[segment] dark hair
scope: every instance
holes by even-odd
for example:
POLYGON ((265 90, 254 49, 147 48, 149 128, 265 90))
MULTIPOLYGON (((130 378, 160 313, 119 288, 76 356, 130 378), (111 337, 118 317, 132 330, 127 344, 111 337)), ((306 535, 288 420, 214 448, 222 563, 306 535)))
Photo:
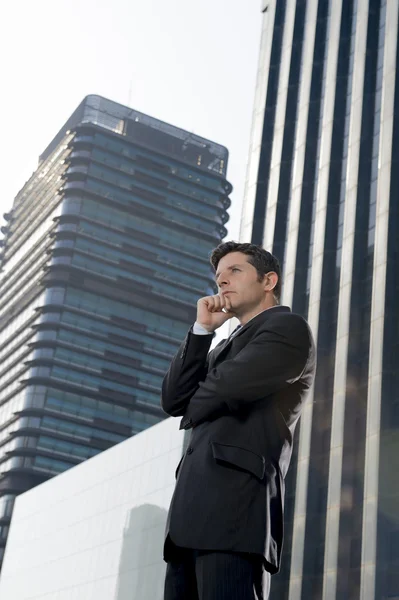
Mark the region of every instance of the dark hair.
POLYGON ((277 258, 269 252, 262 248, 261 246, 249 243, 241 243, 230 241, 219 244, 212 252, 210 257, 210 261, 216 273, 219 262, 222 258, 228 254, 234 252, 239 252, 249 256, 248 261, 256 270, 258 274, 258 280, 262 281, 265 275, 273 270, 278 276, 278 281, 273 291, 276 301, 279 302, 281 293, 281 271, 280 264, 277 258))

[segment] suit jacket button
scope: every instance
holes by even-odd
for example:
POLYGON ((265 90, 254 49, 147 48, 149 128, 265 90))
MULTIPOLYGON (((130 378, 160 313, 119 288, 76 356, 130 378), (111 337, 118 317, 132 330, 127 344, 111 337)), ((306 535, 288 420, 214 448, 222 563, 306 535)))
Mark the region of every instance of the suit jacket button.
POLYGON ((191 448, 190 446, 187 450, 187 454, 192 454, 193 450, 192 446, 191 448))

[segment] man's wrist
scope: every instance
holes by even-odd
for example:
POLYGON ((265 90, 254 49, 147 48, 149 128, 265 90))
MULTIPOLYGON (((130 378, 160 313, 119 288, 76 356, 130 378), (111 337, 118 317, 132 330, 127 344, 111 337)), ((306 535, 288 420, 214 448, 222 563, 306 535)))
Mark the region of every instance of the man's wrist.
POLYGON ((196 321, 193 326, 192 331, 195 335, 211 335, 215 332, 214 331, 210 331, 208 330, 199 323, 196 321))

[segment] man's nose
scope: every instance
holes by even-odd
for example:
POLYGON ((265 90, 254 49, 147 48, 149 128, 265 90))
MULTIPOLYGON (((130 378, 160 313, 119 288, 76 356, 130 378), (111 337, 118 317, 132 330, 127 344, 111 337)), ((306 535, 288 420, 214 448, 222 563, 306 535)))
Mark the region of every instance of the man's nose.
POLYGON ((221 276, 218 283, 219 287, 222 288, 228 284, 228 280, 227 276, 221 276))

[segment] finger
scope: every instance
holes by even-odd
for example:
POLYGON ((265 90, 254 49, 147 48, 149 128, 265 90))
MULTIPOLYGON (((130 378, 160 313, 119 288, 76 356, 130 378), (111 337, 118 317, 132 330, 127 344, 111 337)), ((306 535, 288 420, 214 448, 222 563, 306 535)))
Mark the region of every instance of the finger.
POLYGON ((231 306, 230 299, 221 292, 220 295, 222 299, 223 305, 223 306, 227 311, 231 306))
POLYGON ((205 299, 207 309, 209 312, 213 312, 214 308, 214 304, 215 304, 213 296, 210 296, 205 299))
POLYGON ((221 299, 219 295, 215 295, 214 297, 213 295, 214 303, 213 308, 213 312, 219 312, 222 310, 221 299))
POLYGON ((218 301, 216 297, 217 296, 211 296, 207 298, 207 303, 206 301, 208 311, 211 313, 213 313, 217 311, 218 309, 218 301))
POLYGON ((223 308, 226 306, 226 299, 222 293, 220 293, 216 296, 218 296, 220 304, 220 307, 223 308))

